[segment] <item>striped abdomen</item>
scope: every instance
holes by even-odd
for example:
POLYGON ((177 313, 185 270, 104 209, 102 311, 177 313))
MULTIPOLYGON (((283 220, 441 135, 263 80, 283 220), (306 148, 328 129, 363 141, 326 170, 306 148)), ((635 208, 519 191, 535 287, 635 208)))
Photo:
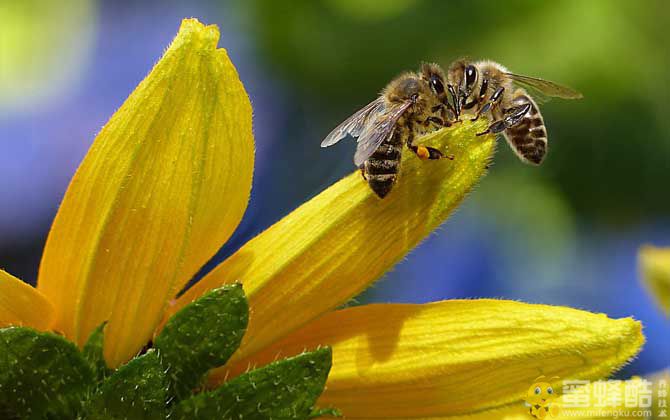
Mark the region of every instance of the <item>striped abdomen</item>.
POLYGON ((403 144, 401 136, 401 130, 396 129, 393 135, 383 142, 364 164, 364 170, 368 183, 373 191, 381 198, 384 198, 391 190, 398 177, 400 166, 401 153, 403 144))
POLYGON ((531 108, 518 124, 505 130, 504 135, 509 144, 523 162, 539 165, 546 155, 548 142, 544 121, 537 105, 533 99, 522 91, 515 94, 513 101, 513 106, 523 105, 527 103, 531 103, 531 108))

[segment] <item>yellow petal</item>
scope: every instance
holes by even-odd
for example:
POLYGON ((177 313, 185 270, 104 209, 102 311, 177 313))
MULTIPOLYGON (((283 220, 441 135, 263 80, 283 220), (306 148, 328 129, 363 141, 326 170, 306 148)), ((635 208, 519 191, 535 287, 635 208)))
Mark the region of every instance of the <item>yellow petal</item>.
POLYGON ((642 273, 643 280, 649 291, 656 299, 660 307, 665 311, 666 315, 670 315, 670 248, 658 248, 651 246, 644 246, 640 248, 639 257, 639 263, 642 273))
POLYGON ((54 309, 51 303, 37 290, 19 279, 0 269, 0 328, 13 325, 18 326, 26 326, 41 330, 48 330, 52 326, 54 319, 54 309))
POLYGON ((107 319, 105 353, 108 363, 115 366, 129 358, 149 340, 168 302, 231 235, 243 215, 250 191, 253 168, 253 142, 249 99, 225 50, 215 48, 220 34, 215 26, 205 26, 193 19, 184 20, 178 34, 163 57, 101 131, 71 182, 49 235, 40 270, 38 286, 57 306, 59 326, 67 336, 81 345, 96 326, 107 319))
POLYGON ((379 278, 444 221, 460 203, 484 173, 494 150, 494 136, 476 137, 475 133, 486 129, 487 122, 481 120, 476 124, 464 123, 419 139, 419 143, 435 145, 455 156, 455 160, 421 161, 410 152, 404 154, 400 179, 388 196, 382 200, 375 196, 358 171, 336 183, 294 211, 245 245, 181 297, 171 311, 175 311, 212 288, 236 281, 243 283, 250 304, 250 320, 241 348, 233 357, 239 359, 257 351, 311 320, 349 300, 379 278))
MULTIPOLYGON (((317 404, 321 407, 334 407, 340 409, 346 418, 376 418, 439 417, 470 414, 521 402, 537 376, 586 379, 604 378, 632 358, 640 349, 644 341, 640 323, 629 318, 614 320, 603 315, 568 308, 497 300, 452 300, 423 305, 397 304, 380 304, 355 307, 327 314, 259 353, 230 367, 229 377, 246 370, 248 366, 264 364, 278 357, 285 357, 323 345, 333 346, 333 364, 325 391, 317 404)), ((226 372, 219 372, 218 380, 226 376, 226 372)))

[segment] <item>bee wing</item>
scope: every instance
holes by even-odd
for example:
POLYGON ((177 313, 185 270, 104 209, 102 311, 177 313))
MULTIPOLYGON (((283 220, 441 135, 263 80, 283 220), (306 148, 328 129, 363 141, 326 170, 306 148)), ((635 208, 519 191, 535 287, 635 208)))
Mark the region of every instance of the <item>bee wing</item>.
POLYGON ((321 147, 328 147, 338 142, 349 134, 353 137, 359 137, 372 116, 384 111, 384 101, 383 97, 379 97, 352 115, 331 131, 321 143, 321 147))
POLYGON ((369 124, 359 136, 357 148, 354 158, 354 163, 357 167, 364 163, 377 149, 383 142, 391 136, 399 119, 411 105, 413 101, 407 101, 401 104, 395 105, 386 110, 382 113, 377 115, 375 119, 369 124))
POLYGON ((522 85, 525 92, 534 99, 535 102, 540 105, 543 105, 551 101, 552 97, 546 94, 535 88, 526 85, 522 85))
POLYGON ((523 87, 531 88, 531 89, 549 97, 556 97, 566 99, 578 99, 583 98, 583 95, 579 92, 573 89, 548 80, 527 76, 509 73, 506 74, 515 82, 523 87))

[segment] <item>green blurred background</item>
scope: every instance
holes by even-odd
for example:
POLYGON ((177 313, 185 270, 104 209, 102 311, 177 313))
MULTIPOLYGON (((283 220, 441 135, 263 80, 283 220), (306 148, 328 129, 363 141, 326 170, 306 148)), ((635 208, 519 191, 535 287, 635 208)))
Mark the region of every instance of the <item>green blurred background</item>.
POLYGON ((346 140, 326 151, 317 146, 334 125, 371 100, 397 73, 417 68, 422 60, 446 65, 462 56, 497 60, 515 72, 554 80, 582 91, 585 97, 582 101, 553 100, 542 107, 549 134, 550 152, 540 168, 522 165, 502 141, 491 172, 450 221, 358 301, 425 301, 470 297, 497 297, 571 306, 641 319, 649 342, 641 356, 620 375, 648 373, 668 366, 670 324, 639 284, 636 263, 637 247, 643 243, 670 245, 670 153, 668 24, 670 4, 666 1, 599 0, 531 1, 326 0, 322 1, 116 1, 68 0, 59 2, 0 0, 0 192, 3 204, 0 214, 0 266, 34 283, 44 238, 68 181, 97 131, 149 70, 175 34, 181 18, 193 16, 221 27, 221 46, 228 49, 253 100, 258 159, 250 209, 237 233, 215 258, 210 267, 299 204, 350 171, 354 143, 346 140))

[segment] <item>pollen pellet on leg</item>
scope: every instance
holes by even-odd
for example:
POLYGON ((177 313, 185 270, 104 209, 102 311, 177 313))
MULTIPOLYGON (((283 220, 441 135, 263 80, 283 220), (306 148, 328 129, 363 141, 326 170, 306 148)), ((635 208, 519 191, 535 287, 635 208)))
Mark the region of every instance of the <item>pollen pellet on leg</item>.
POLYGON ((424 146, 418 146, 417 149, 417 153, 416 153, 419 158, 424 160, 430 158, 430 153, 428 149, 424 146))

